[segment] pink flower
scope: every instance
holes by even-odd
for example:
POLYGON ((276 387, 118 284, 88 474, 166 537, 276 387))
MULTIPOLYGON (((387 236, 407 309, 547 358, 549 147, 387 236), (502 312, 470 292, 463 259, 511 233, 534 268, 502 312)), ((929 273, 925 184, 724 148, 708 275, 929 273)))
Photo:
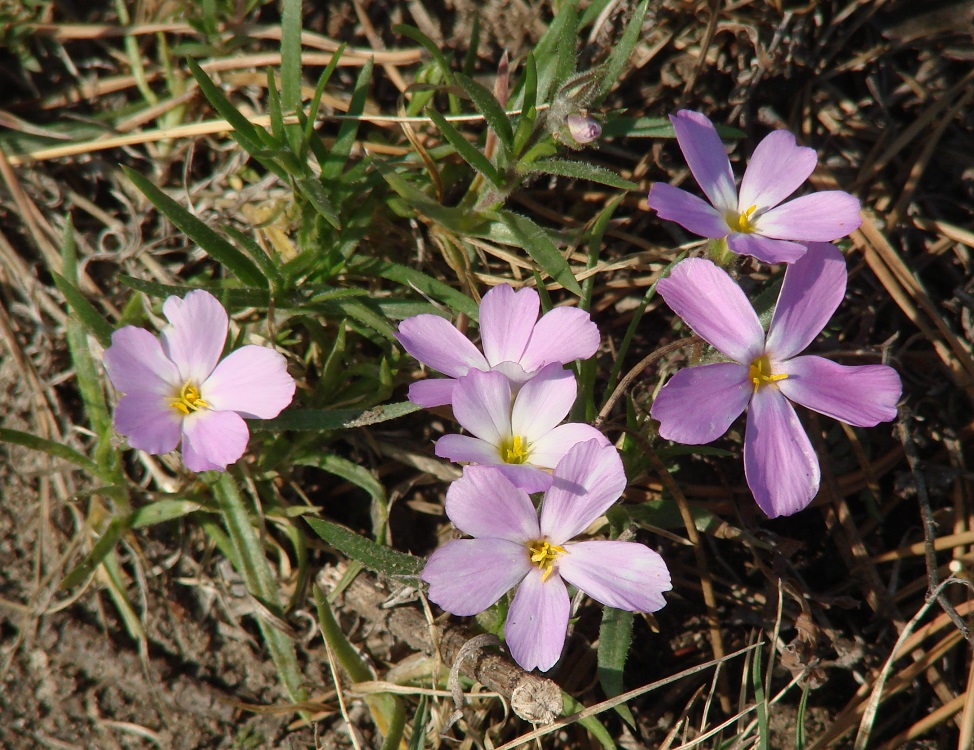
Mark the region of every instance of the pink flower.
POLYGON ((609 445, 608 439, 594 427, 583 423, 562 424, 576 398, 577 386, 573 373, 556 363, 544 367, 512 397, 512 387, 507 377, 500 372, 472 370, 458 380, 453 392, 453 410, 455 418, 471 435, 448 434, 440 438, 435 447, 436 455, 455 461, 495 466, 516 486, 530 492, 539 492, 549 488, 552 480, 550 472, 573 446, 582 441, 596 440, 600 445, 609 445))
POLYGON ((666 183, 654 183, 647 202, 661 217, 678 223, 690 232, 712 239, 726 238, 728 246, 734 253, 750 255, 766 263, 790 263, 805 254, 807 241, 826 242, 846 236, 861 224, 858 199, 842 191, 824 191, 803 196, 782 204, 809 176, 816 166, 817 156, 813 149, 797 146, 795 138, 789 131, 779 130, 767 135, 756 148, 744 175, 738 194, 730 164, 715 128, 707 116, 693 111, 683 110, 671 118, 678 141, 693 176, 711 203, 666 183))
POLYGON ((113 333, 111 346, 104 352, 104 363, 114 387, 125 394, 119 399, 114 416, 115 429, 135 448, 154 454, 168 453, 182 441, 184 465, 192 471, 223 470, 242 456, 249 440, 249 430, 242 418, 275 418, 292 400, 296 383, 287 372, 285 358, 271 349, 252 345, 242 347, 220 361, 228 331, 228 314, 215 297, 204 290, 190 291, 183 300, 171 295, 162 309, 169 322, 158 339, 145 329, 127 325, 113 333))
POLYGON ((682 260, 656 287, 667 303, 696 333, 732 361, 687 368, 677 372, 659 392, 650 415, 660 421, 660 436, 685 444, 704 444, 719 438, 748 406, 744 454, 746 480, 759 506, 770 517, 793 514, 809 504, 819 488, 820 470, 816 454, 799 421, 791 401, 854 426, 866 427, 894 419, 902 387, 898 373, 886 365, 844 366, 818 356, 798 356, 822 330, 844 297, 847 278, 846 264, 839 250, 828 243, 810 243, 809 252, 787 268, 767 336, 745 295, 727 273, 706 259, 682 260))
POLYGON ((421 576, 429 585, 429 598, 447 611, 460 616, 474 615, 493 605, 509 590, 518 586, 508 613, 504 634, 513 657, 525 669, 549 670, 558 659, 564 644, 570 606, 566 581, 604 605, 632 611, 656 612, 666 604, 661 593, 671 588, 670 575, 660 555, 639 543, 616 541, 571 542, 616 501, 626 486, 626 477, 616 449, 590 441, 575 446, 556 466, 552 485, 543 498, 540 517, 527 493, 516 487, 494 467, 468 467, 447 492, 446 513, 457 529, 475 538, 454 540, 433 552, 421 576))
POLYGON ((456 380, 472 369, 484 371, 495 370, 505 374, 516 389, 547 364, 556 363, 562 364, 592 356, 598 348, 600 339, 598 330, 588 313, 576 308, 557 307, 538 319, 540 300, 537 291, 526 287, 515 292, 509 285, 498 285, 486 293, 481 302, 479 315, 483 353, 445 319, 433 314, 418 315, 401 322, 397 338, 407 352, 422 363, 447 375, 448 379, 428 379, 411 384, 408 395, 412 402, 427 408, 451 403, 456 380))

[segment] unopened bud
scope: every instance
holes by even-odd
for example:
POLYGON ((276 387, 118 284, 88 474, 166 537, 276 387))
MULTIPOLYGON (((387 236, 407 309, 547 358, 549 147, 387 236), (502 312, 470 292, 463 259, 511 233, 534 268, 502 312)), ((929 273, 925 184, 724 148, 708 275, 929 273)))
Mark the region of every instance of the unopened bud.
POLYGON ((602 132, 602 127, 595 119, 587 115, 581 115, 574 114, 566 116, 565 120, 568 130, 573 139, 580 144, 587 144, 599 138, 602 132))

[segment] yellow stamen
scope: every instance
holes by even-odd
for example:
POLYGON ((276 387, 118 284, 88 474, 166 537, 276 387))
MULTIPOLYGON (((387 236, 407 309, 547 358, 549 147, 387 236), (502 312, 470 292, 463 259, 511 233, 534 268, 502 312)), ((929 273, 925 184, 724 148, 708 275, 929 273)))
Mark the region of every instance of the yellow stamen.
POLYGON ((749 378, 754 386, 755 394, 761 386, 774 383, 788 378, 788 374, 772 374, 770 362, 766 354, 752 361, 749 368, 749 378))
POLYGON ((725 215, 725 219, 733 231, 743 233, 753 233, 755 230, 750 218, 752 214, 756 211, 757 205, 753 205, 749 208, 735 216, 734 212, 730 212, 725 215))
POLYGON ((192 412, 204 409, 209 408, 209 404, 202 399, 199 388, 190 382, 187 382, 179 392, 177 397, 170 402, 170 406, 184 415, 188 415, 192 412))
POLYGON ((528 551, 531 562, 536 565, 543 571, 542 582, 546 581, 550 576, 554 570, 554 562, 559 555, 568 553, 563 547, 552 544, 546 540, 536 540, 528 543, 528 551))
POLYGON ((515 436, 503 442, 500 448, 500 453, 502 458, 505 463, 514 464, 522 464, 526 462, 529 454, 527 441, 520 436, 515 436))

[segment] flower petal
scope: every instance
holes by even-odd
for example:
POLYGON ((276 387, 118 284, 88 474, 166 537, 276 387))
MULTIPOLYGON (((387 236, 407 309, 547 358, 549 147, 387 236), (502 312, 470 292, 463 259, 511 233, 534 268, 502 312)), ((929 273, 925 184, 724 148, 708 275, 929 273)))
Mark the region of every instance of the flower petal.
POLYGON ((466 467, 461 478, 450 485, 446 496, 445 511, 452 523, 465 534, 475 537, 489 537, 508 540, 520 544, 540 538, 540 532, 537 512, 527 493, 515 487, 503 474, 493 467, 466 467))
POLYGON ((540 308, 540 299, 537 291, 528 287, 516 291, 506 283, 494 287, 484 295, 480 305, 479 316, 482 344, 488 363, 492 366, 502 362, 519 362, 531 336, 540 308))
POLYGON ((183 299, 171 295, 163 304, 163 311, 170 324, 160 333, 164 350, 177 367, 183 382, 190 381, 198 386, 212 373, 222 354, 228 331, 228 314, 215 296, 204 290, 196 290, 188 293, 183 299))
POLYGON ((288 373, 286 359, 278 352, 264 346, 248 345, 234 351, 221 361, 201 386, 201 396, 215 411, 234 411, 246 418, 272 419, 291 403, 295 390, 295 381, 288 373))
POLYGON ((557 557, 557 571, 564 579, 604 605, 630 611, 655 612, 667 604, 661 593, 672 588, 669 570, 660 555, 642 544, 622 541, 589 541, 566 545, 567 554, 557 557))
POLYGON ((854 426, 871 427, 883 422, 895 420, 897 413, 897 404, 902 392, 902 382, 894 368, 884 365, 845 366, 817 356, 800 356, 781 364, 779 369, 790 376, 777 384, 787 398, 808 408, 854 426))
POLYGON ((575 445, 555 468, 552 485, 545 495, 542 506, 540 526, 543 534, 555 544, 563 544, 581 532, 608 509, 621 495, 627 483, 625 472, 617 450, 611 445, 605 445, 593 440, 575 445))
POLYGON ((823 191, 799 197, 774 208, 756 219, 755 232, 776 239, 829 242, 846 236, 859 227, 862 221, 859 211, 860 203, 858 199, 843 191, 823 191))
POLYGON ((720 437, 743 412, 751 397, 753 386, 748 377, 748 366, 735 363, 715 363, 681 369, 661 389, 651 407, 651 416, 660 422, 659 433, 665 439, 680 443, 695 445, 708 443, 720 437))
POLYGON ((567 590, 559 576, 553 575, 546 581, 542 581, 542 571, 534 566, 521 583, 514 597, 508 615, 505 628, 505 637, 514 660, 525 670, 538 669, 548 671, 559 659, 565 642, 570 606, 567 590))
POLYGON ((396 337, 407 353, 424 364, 451 377, 460 377, 472 368, 482 370, 489 369, 486 359, 471 342, 444 318, 431 314, 422 314, 403 320, 400 324, 396 337))
POLYGON ((764 350, 764 331, 745 294, 726 272, 709 260, 698 258, 682 260, 672 268, 670 275, 657 283, 657 289, 669 306, 699 335, 723 354, 740 363, 749 363, 764 350))
POLYGON ((485 372, 474 369, 460 379, 453 393, 453 409, 456 420, 471 434, 497 446, 512 436, 511 427, 511 386, 506 376, 498 372, 485 372))
POLYGON ((435 446, 435 455, 456 462, 470 462, 485 465, 495 465, 503 462, 498 446, 476 437, 457 434, 447 434, 438 439, 435 446))
POLYGON ((532 464, 549 468, 555 468, 568 451, 578 443, 595 440, 601 445, 610 445, 610 441, 597 429, 586 423, 567 423, 558 426, 530 445, 530 452, 529 459, 532 464))
POLYGON ((249 440, 249 431, 245 422, 239 415, 232 411, 201 410, 185 417, 182 424, 183 442, 182 450, 184 463, 190 471, 224 470, 228 464, 234 463, 243 455, 249 440))
POLYGON ((181 432, 182 414, 170 406, 168 400, 157 395, 140 393, 123 395, 115 408, 114 425, 117 432, 126 437, 131 447, 156 455, 167 453, 176 448, 180 440, 181 432))
POLYGON ((711 121, 703 114, 688 110, 681 110, 674 116, 670 116, 680 148, 696 181, 721 215, 729 211, 736 211, 738 203, 733 173, 723 145, 711 121))
POLYGON ((786 130, 777 130, 766 136, 758 145, 751 157, 742 180, 738 207, 740 211, 745 211, 752 206, 762 209, 774 207, 797 190, 813 171, 817 162, 817 155, 814 149, 798 146, 794 135, 786 130))
POLYGON ((163 396, 175 396, 182 385, 177 367, 165 354, 159 340, 147 330, 133 326, 126 326, 112 333, 112 344, 103 354, 104 365, 115 388, 125 394, 153 394, 163 396))
POLYGON ((577 392, 577 384, 573 372, 564 368, 559 362, 545 367, 529 381, 522 386, 515 399, 511 413, 511 434, 525 437, 530 445, 548 433, 566 417, 575 400, 577 392))
POLYGON ((526 348, 520 359, 521 366, 529 373, 551 363, 566 364, 576 359, 587 359, 597 352, 601 339, 598 329, 588 312, 572 307, 558 307, 543 315, 535 326, 526 348))
POLYGON ((496 468, 507 477, 512 484, 528 493, 544 492, 552 485, 552 474, 532 464, 516 464, 500 463, 496 468))
POLYGON ((657 182, 653 184, 648 197, 648 206, 657 211, 660 218, 676 222, 692 233, 709 238, 719 238, 728 234, 730 227, 724 216, 714 207, 695 195, 666 183, 657 182))
POLYGON ((434 551, 420 577, 429 584, 428 598, 446 611, 459 616, 471 616, 481 612, 493 604, 533 569, 525 546, 501 539, 465 539, 451 541, 434 551))
POLYGON ((844 297, 847 283, 847 272, 845 259, 836 246, 826 243, 810 243, 808 253, 787 268, 768 332, 766 350, 774 360, 789 359, 804 350, 824 328, 844 297))
POLYGON ((814 450, 790 402, 773 386, 764 386, 752 398, 746 425, 744 459, 747 483, 761 509, 771 518, 793 514, 806 507, 817 493, 820 481, 820 467, 814 450))
POLYGON ((762 262, 770 264, 785 263, 792 263, 806 253, 806 246, 802 244, 785 240, 778 240, 751 233, 734 233, 727 237, 728 246, 735 254, 752 256, 762 262))
POLYGON ((431 378, 412 383, 409 388, 407 397, 413 403, 426 408, 451 404, 453 391, 457 381, 452 378, 431 378))

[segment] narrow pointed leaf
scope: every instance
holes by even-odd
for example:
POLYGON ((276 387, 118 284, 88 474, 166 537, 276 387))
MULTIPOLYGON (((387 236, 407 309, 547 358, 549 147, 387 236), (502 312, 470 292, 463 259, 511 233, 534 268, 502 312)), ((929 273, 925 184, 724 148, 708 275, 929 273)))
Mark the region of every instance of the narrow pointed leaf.
POLYGON ((568 290, 581 297, 582 291, 567 262, 555 244, 544 230, 529 218, 507 211, 499 211, 498 216, 502 225, 508 229, 516 240, 518 246, 523 248, 545 273, 568 290))
POLYGON ((474 169, 485 177, 497 188, 503 188, 503 178, 496 168, 484 154, 477 147, 472 144, 447 120, 439 113, 429 108, 427 115, 440 130, 444 137, 454 148, 460 157, 474 169))
POLYGON ((542 173, 578 179, 583 179, 625 190, 637 191, 641 187, 636 183, 625 179, 609 169, 586 162, 560 159, 545 159, 530 164, 525 171, 542 173))
POLYGON ((488 89, 467 76, 460 74, 456 74, 456 81, 473 102, 479 113, 483 115, 487 123, 494 131, 502 143, 509 149, 513 143, 513 131, 509 117, 500 103, 488 89))
POLYGON ((307 522, 319 536, 349 558, 357 561, 372 571, 388 576, 407 577, 418 577, 426 563, 424 559, 383 546, 340 525, 320 519, 307 518, 307 522))

